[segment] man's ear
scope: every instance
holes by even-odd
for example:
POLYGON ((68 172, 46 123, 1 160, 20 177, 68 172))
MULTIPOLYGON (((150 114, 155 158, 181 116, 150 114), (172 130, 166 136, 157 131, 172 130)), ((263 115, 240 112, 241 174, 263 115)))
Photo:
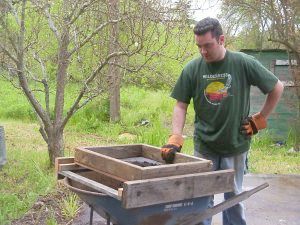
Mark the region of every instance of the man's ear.
POLYGON ((220 35, 219 38, 219 43, 220 45, 224 45, 225 43, 225 36, 224 35, 220 35))

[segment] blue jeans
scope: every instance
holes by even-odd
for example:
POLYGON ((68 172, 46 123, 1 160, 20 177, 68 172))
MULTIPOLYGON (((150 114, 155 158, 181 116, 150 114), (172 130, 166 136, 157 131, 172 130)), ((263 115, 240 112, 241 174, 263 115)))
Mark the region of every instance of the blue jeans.
MULTIPOLYGON (((226 200, 242 192, 242 186, 245 167, 245 163, 247 156, 247 152, 237 155, 230 157, 222 157, 217 155, 207 154, 201 154, 197 151, 194 151, 194 156, 199 157, 213 161, 213 171, 219 170, 230 169, 235 169, 234 184, 234 191, 232 192, 224 193, 224 199, 226 200)), ((244 207, 242 203, 238 203, 238 204, 228 209, 223 211, 223 225, 246 225, 245 215, 244 211, 244 207)), ((214 207, 214 196, 208 196, 210 199, 208 207, 214 207)), ((211 218, 206 220, 198 225, 210 225, 212 220, 211 218)))

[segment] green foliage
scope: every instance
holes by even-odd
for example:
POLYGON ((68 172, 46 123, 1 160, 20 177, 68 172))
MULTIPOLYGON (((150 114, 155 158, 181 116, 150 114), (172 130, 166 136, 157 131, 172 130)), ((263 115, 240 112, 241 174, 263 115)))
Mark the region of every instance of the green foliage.
POLYGON ((80 209, 79 200, 78 196, 74 193, 70 193, 62 200, 61 205, 61 211, 63 216, 68 220, 69 220, 75 217, 79 210, 80 209))

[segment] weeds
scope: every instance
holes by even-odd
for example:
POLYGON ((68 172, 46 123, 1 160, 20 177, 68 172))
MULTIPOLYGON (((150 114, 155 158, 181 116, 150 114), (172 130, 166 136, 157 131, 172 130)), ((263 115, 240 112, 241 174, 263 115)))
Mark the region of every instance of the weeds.
POLYGON ((45 221, 45 224, 48 225, 58 225, 58 224, 53 214, 52 216, 45 221))
POLYGON ((76 194, 72 193, 70 193, 62 200, 61 205, 61 211, 63 216, 68 220, 69 220, 75 217, 78 212, 80 208, 79 204, 79 200, 76 194))

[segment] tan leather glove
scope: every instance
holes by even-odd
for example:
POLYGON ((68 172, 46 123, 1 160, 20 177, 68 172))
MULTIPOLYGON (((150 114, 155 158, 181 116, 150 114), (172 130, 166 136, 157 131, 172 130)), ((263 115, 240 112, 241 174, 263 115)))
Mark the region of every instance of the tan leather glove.
POLYGON ((161 147, 161 156, 164 161, 168 164, 170 164, 174 162, 174 160, 176 152, 180 152, 182 145, 183 147, 184 140, 182 136, 183 135, 180 135, 174 134, 170 136, 167 144, 161 147))
POLYGON ((259 112, 247 118, 243 121, 242 120, 241 133, 249 137, 258 133, 258 131, 263 129, 267 127, 267 121, 263 115, 259 112))

